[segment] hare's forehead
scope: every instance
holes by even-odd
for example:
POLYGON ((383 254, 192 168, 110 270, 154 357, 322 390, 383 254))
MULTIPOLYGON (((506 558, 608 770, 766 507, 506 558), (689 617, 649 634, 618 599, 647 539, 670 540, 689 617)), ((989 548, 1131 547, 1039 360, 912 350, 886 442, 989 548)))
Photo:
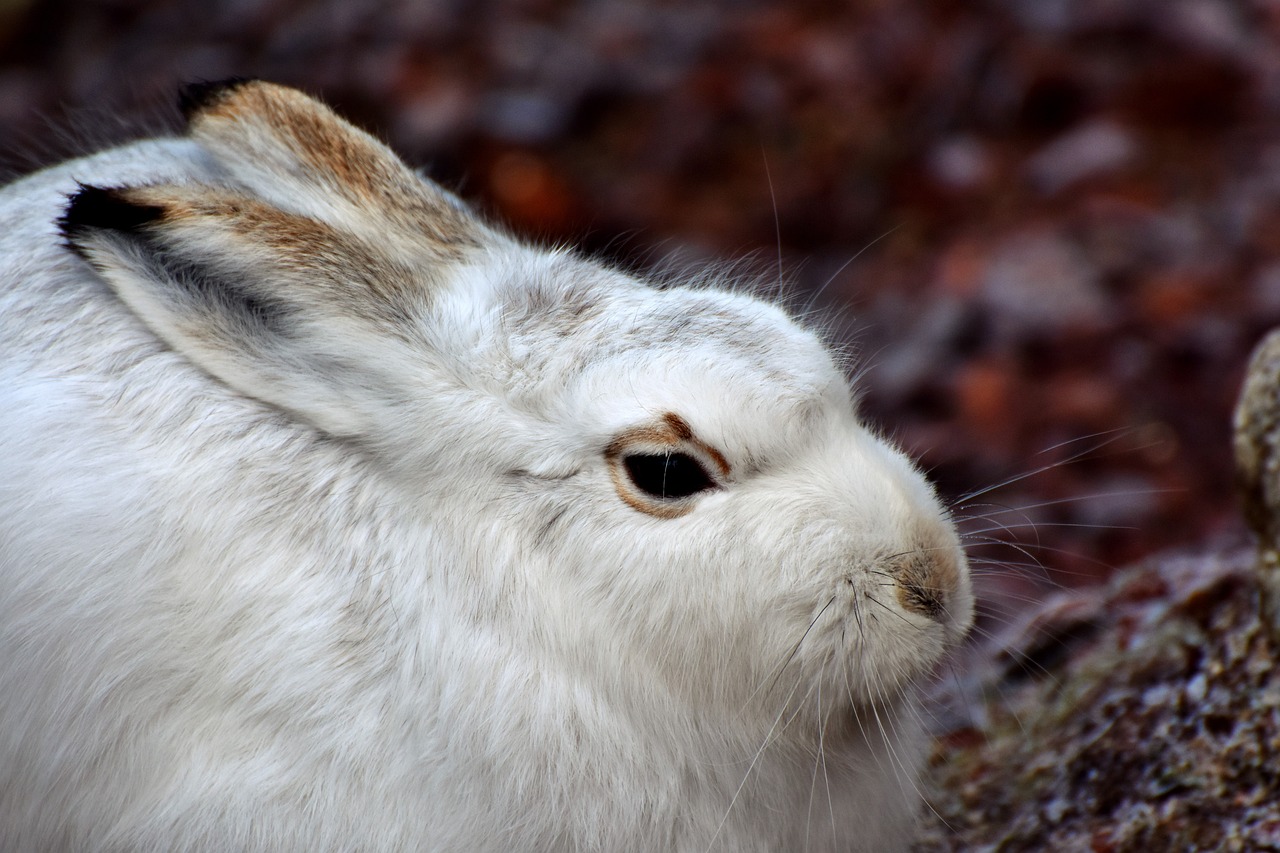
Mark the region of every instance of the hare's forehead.
POLYGON ((499 286, 499 327, 493 328, 495 345, 504 353, 497 361, 510 367, 508 393, 526 402, 556 398, 565 403, 578 396, 609 401, 610 408, 681 412, 696 404, 722 412, 743 411, 784 413, 794 409, 807 419, 815 409, 850 407, 846 378, 820 339, 776 305, 744 294, 721 290, 680 287, 657 288, 569 256, 551 256, 529 263, 499 286))
POLYGON ((820 395, 838 375, 828 351, 814 334, 800 326, 776 306, 744 296, 717 292, 665 292, 647 311, 637 310, 618 336, 633 346, 637 363, 648 369, 661 366, 661 373, 673 375, 713 376, 766 386, 793 394, 820 395))
POLYGON ((809 420, 822 409, 850 407, 848 383, 821 341, 775 306, 746 296, 723 292, 639 287, 604 295, 593 311, 575 312, 583 321, 576 329, 557 323, 551 334, 562 335, 558 347, 548 347, 549 358, 533 371, 559 388, 575 389, 593 401, 609 400, 607 407, 625 419, 643 418, 645 413, 674 412, 691 421, 701 420, 698 413, 736 418, 743 413, 809 420))
POLYGON ((574 370, 606 361, 625 373, 629 363, 639 372, 651 372, 656 368, 673 377, 684 372, 699 375, 724 372, 760 383, 785 386, 793 392, 822 393, 839 374, 828 351, 813 332, 806 330, 775 305, 743 295, 714 290, 672 289, 659 290, 633 282, 626 287, 560 291, 560 299, 549 299, 525 317, 527 339, 541 339, 538 349, 526 353, 536 360, 539 350, 548 357, 547 367, 574 370))

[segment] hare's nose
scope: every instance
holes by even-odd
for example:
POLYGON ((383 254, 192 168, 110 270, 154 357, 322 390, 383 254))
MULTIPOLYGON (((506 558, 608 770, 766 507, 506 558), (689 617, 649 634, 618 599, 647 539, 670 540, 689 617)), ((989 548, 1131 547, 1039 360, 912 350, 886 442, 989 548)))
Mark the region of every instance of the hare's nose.
POLYGON ((950 543, 930 546, 922 543, 917 549, 899 556, 890 562, 889 570, 897 583, 897 594, 899 602, 904 609, 918 613, 941 623, 948 622, 951 617, 949 605, 955 595, 961 579, 963 557, 956 546, 950 543))

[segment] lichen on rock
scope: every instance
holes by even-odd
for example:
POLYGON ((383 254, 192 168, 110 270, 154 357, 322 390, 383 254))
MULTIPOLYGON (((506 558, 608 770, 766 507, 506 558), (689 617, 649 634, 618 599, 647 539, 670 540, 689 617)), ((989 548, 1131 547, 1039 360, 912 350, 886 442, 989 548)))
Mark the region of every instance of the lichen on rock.
POLYGON ((1125 571, 1104 587, 1061 593, 979 653, 965 676, 941 682, 939 700, 946 722, 933 755, 931 779, 934 789, 918 851, 1181 851, 1280 850, 1280 671, 1274 665, 1269 635, 1259 615, 1254 553, 1241 549, 1232 553, 1155 558, 1125 571))
POLYGON ((1259 539, 1258 567, 1263 614, 1270 627, 1276 646, 1280 649, 1280 329, 1271 331, 1253 352, 1234 416, 1234 443, 1237 477, 1245 518, 1259 539))

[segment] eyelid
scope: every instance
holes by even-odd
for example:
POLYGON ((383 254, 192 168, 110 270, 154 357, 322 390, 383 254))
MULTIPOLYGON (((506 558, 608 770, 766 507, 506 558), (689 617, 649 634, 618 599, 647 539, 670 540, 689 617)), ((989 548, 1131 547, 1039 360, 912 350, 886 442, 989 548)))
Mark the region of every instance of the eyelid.
POLYGON ((606 457, 616 457, 626 453, 651 453, 682 452, 687 453, 700 461, 706 470, 720 480, 730 479, 732 469, 726 457, 715 447, 700 439, 686 421, 676 414, 669 412, 664 414, 654 423, 628 429, 615 437, 605 449, 606 457))
POLYGON ((617 496, 634 509, 659 518, 675 518, 691 512, 706 492, 722 488, 731 475, 731 469, 725 456, 717 449, 699 438, 688 423, 678 415, 669 411, 649 423, 620 432, 603 450, 617 496), (635 483, 627 469, 624 458, 629 455, 663 455, 679 453, 688 456, 699 465, 710 484, 708 488, 677 497, 665 498, 648 493, 635 483))

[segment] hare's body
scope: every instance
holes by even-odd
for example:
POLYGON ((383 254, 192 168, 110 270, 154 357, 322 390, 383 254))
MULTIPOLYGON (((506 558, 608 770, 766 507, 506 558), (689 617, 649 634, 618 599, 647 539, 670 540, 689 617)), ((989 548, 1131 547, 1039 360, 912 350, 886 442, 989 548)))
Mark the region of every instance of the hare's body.
POLYGON ((0 850, 894 850, 905 844, 918 802, 914 776, 923 752, 912 688, 968 623, 968 587, 953 531, 927 486, 905 461, 859 427, 843 381, 817 341, 770 306, 720 291, 655 290, 565 254, 531 250, 475 222, 449 197, 387 160, 391 155, 302 96, 261 83, 208 91, 192 108, 192 138, 141 143, 34 174, 0 195, 0 850), (643 471, 666 459, 657 495, 643 471))

